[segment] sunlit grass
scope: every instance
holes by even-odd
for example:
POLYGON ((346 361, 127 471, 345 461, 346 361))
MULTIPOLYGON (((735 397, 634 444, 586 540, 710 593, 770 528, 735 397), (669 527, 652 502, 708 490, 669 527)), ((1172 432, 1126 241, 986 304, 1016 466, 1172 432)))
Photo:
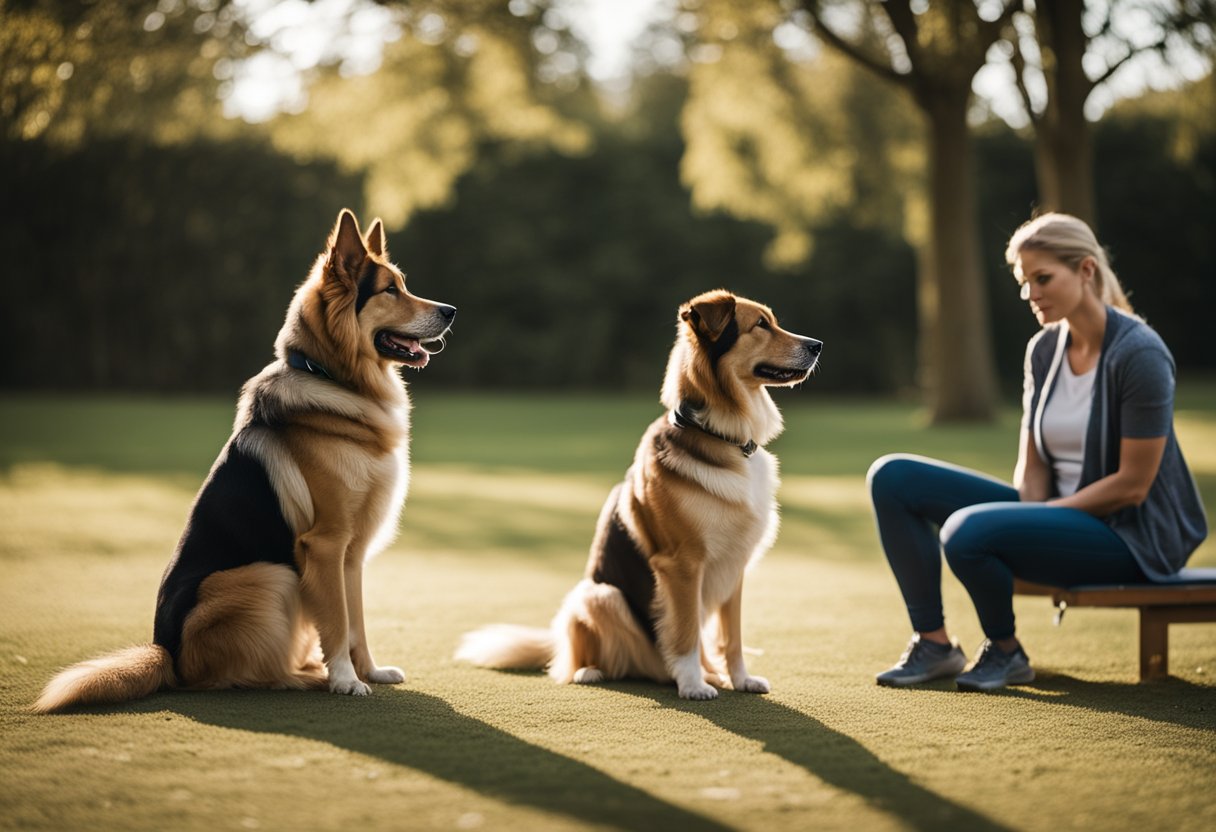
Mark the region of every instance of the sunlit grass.
MULTIPOLYGON (((545 623, 580 573, 601 501, 629 463, 639 433, 660 412, 652 397, 454 396, 415 390, 415 465, 401 535, 369 568, 366 589, 371 644, 379 660, 404 666, 408 682, 364 700, 286 693, 160 694, 129 706, 33 719, 21 711, 57 666, 148 637, 156 587, 193 495, 230 426, 231 402, 27 397, 0 400, 0 680, 0 828, 231 829, 398 828, 573 829, 1085 829, 1212 828, 1216 809, 1201 788, 1214 766, 1216 626, 1188 625, 1171 629, 1172 681, 1137 686, 1134 613, 1078 609, 1057 630, 1043 599, 1018 599, 1019 627, 1042 678, 1035 686, 999 696, 960 696, 944 684, 902 693, 874 687, 872 675, 897 657, 908 627, 874 535, 863 479, 874 457, 895 450, 935 454, 1002 476, 1012 467, 1014 411, 992 427, 921 430, 917 408, 903 404, 819 401, 810 388, 782 395, 788 431, 773 447, 782 459, 783 529, 776 548, 749 576, 744 607, 751 668, 774 683, 770 697, 725 694, 713 703, 682 703, 671 688, 631 682, 593 689, 553 687, 543 675, 482 672, 450 660, 461 632, 486 622, 545 623)), ((1212 503, 1216 484, 1216 408, 1184 402, 1177 417, 1182 444, 1212 503)), ((970 655, 981 635, 962 588, 948 576, 944 587, 950 623, 970 655)), ((1216 549, 1209 542, 1194 562, 1216 564, 1216 549)))

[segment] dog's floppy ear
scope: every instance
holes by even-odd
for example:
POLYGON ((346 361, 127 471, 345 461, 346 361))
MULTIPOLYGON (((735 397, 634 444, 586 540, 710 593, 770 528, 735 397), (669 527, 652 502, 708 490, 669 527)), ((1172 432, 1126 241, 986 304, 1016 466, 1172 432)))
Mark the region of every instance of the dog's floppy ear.
POLYGON ((366 247, 369 252, 380 257, 386 256, 386 244, 382 221, 377 217, 373 222, 365 237, 366 247))
POLYGON ((350 210, 343 208, 339 215, 334 229, 330 236, 329 247, 329 270, 338 274, 353 278, 367 255, 367 251, 360 233, 356 218, 350 210))
POLYGON ((734 296, 726 292, 719 292, 694 299, 681 310, 681 319, 687 322, 698 335, 712 341, 716 341, 734 317, 736 301, 734 296))

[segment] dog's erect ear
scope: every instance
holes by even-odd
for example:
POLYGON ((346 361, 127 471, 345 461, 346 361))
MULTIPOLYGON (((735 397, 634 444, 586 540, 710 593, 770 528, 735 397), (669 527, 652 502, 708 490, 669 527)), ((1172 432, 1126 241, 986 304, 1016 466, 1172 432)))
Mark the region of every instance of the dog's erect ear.
POLYGON ((357 221, 350 209, 343 209, 340 213, 335 227, 330 237, 329 252, 329 263, 331 270, 336 270, 350 277, 357 275, 360 266, 368 254, 359 230, 357 221))
POLYGON ((369 252, 381 257, 386 256, 386 245, 382 221, 377 217, 373 222, 365 237, 366 247, 369 252))
POLYGON ((735 311, 736 301, 734 295, 723 292, 695 300, 681 310, 681 318, 690 324, 697 334, 712 341, 716 341, 733 318, 735 311))

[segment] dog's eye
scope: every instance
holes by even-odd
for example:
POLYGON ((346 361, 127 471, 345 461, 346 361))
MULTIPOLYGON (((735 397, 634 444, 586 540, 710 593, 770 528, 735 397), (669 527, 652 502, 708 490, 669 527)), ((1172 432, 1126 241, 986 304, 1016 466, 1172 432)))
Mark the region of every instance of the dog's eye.
POLYGON ((399 290, 396 283, 391 283, 383 290, 390 295, 395 295, 399 294, 399 290))
POLYGON ((762 316, 758 321, 756 327, 767 330, 771 330, 771 325, 768 319, 762 316))

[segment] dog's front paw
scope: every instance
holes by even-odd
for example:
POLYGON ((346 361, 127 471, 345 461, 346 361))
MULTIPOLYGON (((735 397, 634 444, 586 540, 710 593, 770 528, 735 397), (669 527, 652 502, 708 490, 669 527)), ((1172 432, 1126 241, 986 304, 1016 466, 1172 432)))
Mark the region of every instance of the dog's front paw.
POLYGON ((373 668, 367 675, 368 681, 378 684, 398 684, 405 681, 405 673, 399 668, 390 666, 373 668))
POLYGON ((718 697, 718 690, 714 687, 703 682, 683 686, 680 686, 678 690, 680 698, 695 700, 709 700, 718 697))
POLYGON ((736 691, 765 694, 769 693, 771 689, 768 680, 762 677, 754 676, 747 676, 732 684, 736 691))
POLYGON ((604 681, 604 673, 596 667, 589 666, 578 669, 573 676, 573 682, 576 684, 594 684, 604 681))
POLYGON ((331 693, 347 695, 364 696, 371 694, 371 688, 356 677, 352 676, 348 678, 331 676, 329 682, 329 689, 331 693))

